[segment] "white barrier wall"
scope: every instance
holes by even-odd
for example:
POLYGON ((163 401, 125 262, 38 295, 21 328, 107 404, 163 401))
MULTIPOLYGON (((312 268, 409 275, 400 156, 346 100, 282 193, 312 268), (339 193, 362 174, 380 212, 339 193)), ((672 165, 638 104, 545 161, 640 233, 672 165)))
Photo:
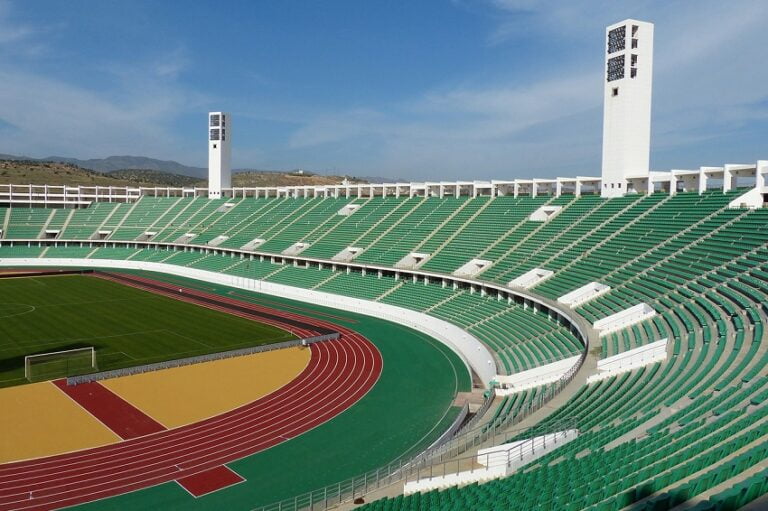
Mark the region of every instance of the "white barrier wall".
POLYGON ((504 464, 509 472, 532 461, 555 448, 559 447, 578 437, 579 432, 575 429, 568 430, 551 433, 478 450, 476 460, 478 464, 489 468, 504 464))
POLYGON ((647 303, 641 303, 601 319, 594 322, 593 327, 599 332, 599 336, 601 337, 610 333, 627 327, 653 317, 658 313, 647 303))
POLYGON ((472 277, 476 275, 490 267, 493 263, 492 261, 479 259, 472 259, 453 272, 452 273, 453 275, 463 277, 472 277))
POLYGON ((439 474, 423 477, 417 480, 406 482, 404 489, 404 494, 409 495, 413 493, 445 488, 473 483, 485 482, 494 479, 505 477, 525 465, 564 445, 578 437, 578 430, 573 429, 544 435, 520 441, 479 450, 475 462, 483 468, 447 473, 453 462, 447 462, 441 471, 439 467, 434 471, 439 474))
POLYGON ((550 220, 559 214, 563 210, 562 206, 545 205, 540 207, 529 216, 529 221, 541 222, 545 222, 550 220))
POLYGON ((504 477, 508 474, 504 465, 489 468, 485 468, 442 475, 411 482, 407 482, 404 486, 403 494, 407 496, 419 492, 423 492, 476 483, 481 483, 504 477))
POLYGON ((431 254, 421 253, 412 252, 400 259, 394 266, 395 268, 412 269, 418 268, 424 264, 431 256, 431 254))
POLYGON ((667 350, 668 338, 660 340, 598 361, 597 365, 598 373, 590 376, 587 380, 587 384, 597 381, 619 374, 633 370, 640 367, 665 360, 667 357, 667 350))
POLYGON ((571 357, 535 368, 510 375, 497 375, 496 381, 502 386, 496 390, 498 395, 509 395, 538 386, 557 381, 573 367, 578 363, 581 355, 571 357))
POLYGON ((460 328, 445 321, 414 311, 391 305, 312 290, 305 289, 197 269, 168 264, 126 260, 52 258, 48 259, 28 258, 0 258, 0 266, 61 267, 70 266, 96 268, 118 268, 155 271, 263 293, 376 317, 404 325, 433 337, 449 347, 470 367, 476 372, 487 387, 496 376, 496 365, 490 352, 478 339, 460 328))
POLYGON ((747 207, 753 209, 759 208, 763 207, 763 193, 762 189, 757 187, 750 190, 744 194, 731 201, 728 206, 730 209, 747 207))
POLYGON ((539 284, 552 276, 554 272, 550 270, 539 268, 534 268, 514 279, 508 283, 508 287, 520 287, 525 289, 529 289, 535 285, 539 284))
POLYGON ((610 286, 593 281, 558 298, 558 302, 568 306, 574 308, 594 299, 608 292, 611 288, 610 286))

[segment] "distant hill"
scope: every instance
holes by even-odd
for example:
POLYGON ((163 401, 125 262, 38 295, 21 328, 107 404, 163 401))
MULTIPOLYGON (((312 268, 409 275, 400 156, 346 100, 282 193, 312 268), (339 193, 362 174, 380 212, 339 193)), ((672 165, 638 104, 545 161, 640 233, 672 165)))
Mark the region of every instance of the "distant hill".
POLYGON ((363 180, 361 181, 374 184, 387 183, 409 182, 415 179, 406 179, 398 177, 394 177, 366 176, 361 176, 357 179, 363 180))
MULTIPOLYGON (((207 187, 207 180, 163 171, 140 169, 125 169, 108 172, 100 172, 82 168, 70 163, 15 159, 13 160, 0 160, 0 184, 72 185, 99 186, 190 187, 207 187)), ((233 186, 237 187, 323 185, 340 184, 345 178, 354 183, 365 183, 365 180, 344 176, 327 176, 304 172, 245 171, 233 173, 233 186)))
MULTIPOLYGON (((125 172, 125 174, 118 174, 119 178, 125 177, 138 176, 144 179, 150 179, 165 186, 189 186, 193 185, 204 186, 207 179, 207 168, 187 166, 175 161, 154 159, 142 156, 110 156, 106 158, 81 160, 82 159, 53 156, 38 158, 6 154, 0 154, 0 160, 35 162, 56 162, 67 163, 80 168, 104 173, 125 172), (186 177, 197 178, 192 181, 163 175, 170 174, 186 177), (157 171, 158 174, 147 173, 141 176, 137 171, 157 171)), ((310 172, 304 172, 313 178, 306 180, 298 179, 277 179, 281 184, 245 184, 249 183, 263 183, 272 182, 265 174, 278 174, 287 176, 298 173, 295 171, 252 169, 233 169, 235 186, 284 186, 289 183, 298 184, 331 184, 339 182, 344 176, 327 175, 310 172), (249 174, 242 178, 242 185, 235 176, 239 173, 249 174), (266 176, 259 177, 250 174, 263 174, 266 176), (324 178, 331 180, 323 183, 324 178)), ((369 177, 349 178, 358 182, 371 183, 394 182, 403 181, 397 178, 369 177)))
POLYGON ((81 168, 101 172, 109 172, 117 170, 133 169, 138 170, 152 170, 195 177, 199 179, 207 179, 207 168, 186 166, 175 161, 161 160, 140 156, 110 156, 106 158, 82 160, 82 159, 53 156, 42 158, 34 158, 4 154, 0 154, 0 160, 56 162, 68 163, 81 168))
POLYGON ((349 176, 330 176, 315 174, 308 172, 289 172, 267 171, 252 170, 248 171, 234 172, 232 178, 233 186, 238 187, 259 187, 282 186, 314 186, 339 184, 345 179, 352 183, 366 183, 367 181, 357 178, 349 176))
POLYGON ((206 187, 207 181, 196 177, 156 170, 138 169, 122 169, 108 172, 104 175, 117 179, 127 180, 133 182, 149 182, 154 183, 160 186, 179 187, 189 187, 193 186, 206 187))
POLYGON ((166 182, 152 180, 147 176, 115 176, 78 167, 68 163, 36 161, 0 160, 0 184, 70 185, 75 186, 79 185, 88 186, 172 186, 166 182))
MULTIPOLYGON (((233 172, 232 178, 233 186, 238 187, 262 187, 285 186, 325 185, 339 184, 346 178, 352 183, 366 183, 366 180, 347 176, 327 176, 310 173, 251 170, 247 171, 233 172)), ((160 186, 183 187, 207 187, 207 180, 188 176, 159 171, 136 169, 126 169, 105 173, 109 177, 137 182, 147 182, 156 183, 160 186)))

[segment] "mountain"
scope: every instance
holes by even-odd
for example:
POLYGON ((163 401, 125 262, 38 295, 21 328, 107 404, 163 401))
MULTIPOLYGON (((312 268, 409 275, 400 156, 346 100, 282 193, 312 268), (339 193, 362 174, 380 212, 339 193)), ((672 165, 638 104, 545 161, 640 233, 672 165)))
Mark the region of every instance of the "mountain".
POLYGON ((348 179, 350 183, 366 183, 366 181, 354 177, 346 176, 332 176, 315 174, 310 172, 298 171, 285 172, 277 171, 268 171, 250 170, 248 171, 237 171, 232 173, 232 183, 234 187, 261 187, 284 186, 315 186, 339 184, 345 179, 348 179))
POLYGON ((405 179, 397 177, 393 178, 392 177, 370 176, 360 176, 355 178, 363 182, 374 184, 389 183, 408 182, 413 181, 410 179, 405 179))
MULTIPOLYGON (((0 155, 0 184, 68 185, 103 186, 180 187, 207 187, 207 180, 163 171, 141 169, 124 169, 107 172, 102 172, 81 168, 71 163, 43 161, 39 160, 3 159, 6 155, 0 155)), ((235 187, 263 187, 339 184, 345 179, 355 183, 366 183, 362 180, 346 176, 328 176, 299 171, 288 172, 270 171, 233 172, 232 180, 235 187)))
POLYGON ((200 183, 199 179, 153 171, 131 171, 121 174, 103 173, 78 167, 69 163, 39 161, 33 160, 0 160, 0 183, 21 185, 30 184, 36 185, 105 186, 139 186, 150 187, 181 186, 176 184, 176 179, 185 179, 200 183), (148 172, 154 172, 154 174, 145 174, 148 172))
POLYGON ((206 180, 186 175, 157 170, 143 169, 124 169, 109 171, 104 173, 105 175, 116 179, 120 179, 135 182, 143 182, 154 183, 160 186, 179 187, 190 187, 194 186, 203 187, 207 186, 206 180))
MULTIPOLYGON (((74 158, 55 156, 36 158, 6 154, 0 154, 0 160, 9 161, 64 163, 79 168, 111 175, 115 178, 131 182, 153 183, 162 186, 206 186, 207 176, 207 168, 187 166, 172 160, 160 160, 142 156, 110 156, 106 158, 85 160, 74 158)), ((319 174, 314 172, 294 170, 233 169, 233 186, 272 186, 337 184, 346 176, 319 174)), ((351 182, 368 183, 397 182, 402 179, 378 177, 347 177, 351 182)))
POLYGON ((174 161, 166 160, 161 160, 140 156, 110 156, 106 158, 82 160, 75 158, 52 156, 41 158, 33 158, 25 156, 19 156, 4 154, 0 154, 0 160, 14 160, 52 162, 58 162, 67 163, 82 168, 102 172, 108 172, 127 169, 160 171, 203 179, 207 179, 207 168, 187 166, 174 161))

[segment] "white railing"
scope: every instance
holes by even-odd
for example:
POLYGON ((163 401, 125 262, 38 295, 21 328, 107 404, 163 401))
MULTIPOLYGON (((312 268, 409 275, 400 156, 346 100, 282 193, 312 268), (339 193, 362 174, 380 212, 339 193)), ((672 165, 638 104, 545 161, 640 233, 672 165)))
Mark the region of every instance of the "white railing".
MULTIPOLYGON (((571 428, 551 432, 537 431, 535 436, 480 450, 475 456, 461 457, 446 462, 433 464, 410 474, 405 477, 405 494, 452 486, 502 477, 574 439, 578 436, 578 430, 571 428)), ((563 424, 570 426, 576 422, 572 420, 563 424)), ((552 431, 551 427, 546 431, 552 431)))
POLYGON ((253 511, 323 511, 345 502, 349 502, 373 492, 402 482, 428 470, 434 471, 434 466, 440 466, 484 444, 498 445, 517 439, 522 436, 535 436, 540 433, 573 429, 576 425, 575 419, 569 418, 555 424, 523 430, 509 430, 510 426, 519 422, 541 408, 571 382, 586 357, 586 350, 577 364, 555 383, 547 386, 534 400, 529 402, 514 416, 509 415, 497 421, 479 426, 468 425, 454 438, 412 457, 401 457, 386 465, 345 480, 302 494, 254 509, 253 511))
POLYGON ((323 335, 280 342, 233 350, 225 351, 149 364, 117 369, 82 375, 68 377, 66 382, 68 386, 114 378, 151 372, 201 363, 237 357, 311 344, 340 338, 340 333, 332 333, 323 335))

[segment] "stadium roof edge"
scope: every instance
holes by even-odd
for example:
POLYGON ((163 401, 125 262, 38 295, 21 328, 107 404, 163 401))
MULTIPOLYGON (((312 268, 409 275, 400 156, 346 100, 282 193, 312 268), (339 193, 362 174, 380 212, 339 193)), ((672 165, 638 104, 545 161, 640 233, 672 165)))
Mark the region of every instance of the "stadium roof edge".
MULTIPOLYGON (((603 186, 601 177, 578 176, 572 177, 514 179, 510 180, 438 181, 354 184, 314 185, 259 187, 234 187, 222 189, 222 198, 288 197, 293 198, 328 197, 341 198, 385 196, 402 197, 431 196, 435 197, 487 195, 491 196, 551 194, 557 196, 566 193, 581 195, 588 187, 597 193, 603 186)), ((0 184, 0 204, 62 204, 83 205, 94 201, 105 202, 135 201, 143 196, 166 197, 208 197, 207 187, 138 187, 0 184)), ((710 188, 721 188, 725 192, 735 189, 739 178, 753 178, 755 183, 748 186, 759 189, 759 193, 767 193, 768 160, 760 160, 753 164, 726 164, 719 167, 703 166, 698 169, 674 169, 667 171, 652 171, 648 174, 628 174, 622 188, 627 193, 649 193, 655 191, 663 191, 673 194, 679 191, 697 191, 701 193, 710 188)))

